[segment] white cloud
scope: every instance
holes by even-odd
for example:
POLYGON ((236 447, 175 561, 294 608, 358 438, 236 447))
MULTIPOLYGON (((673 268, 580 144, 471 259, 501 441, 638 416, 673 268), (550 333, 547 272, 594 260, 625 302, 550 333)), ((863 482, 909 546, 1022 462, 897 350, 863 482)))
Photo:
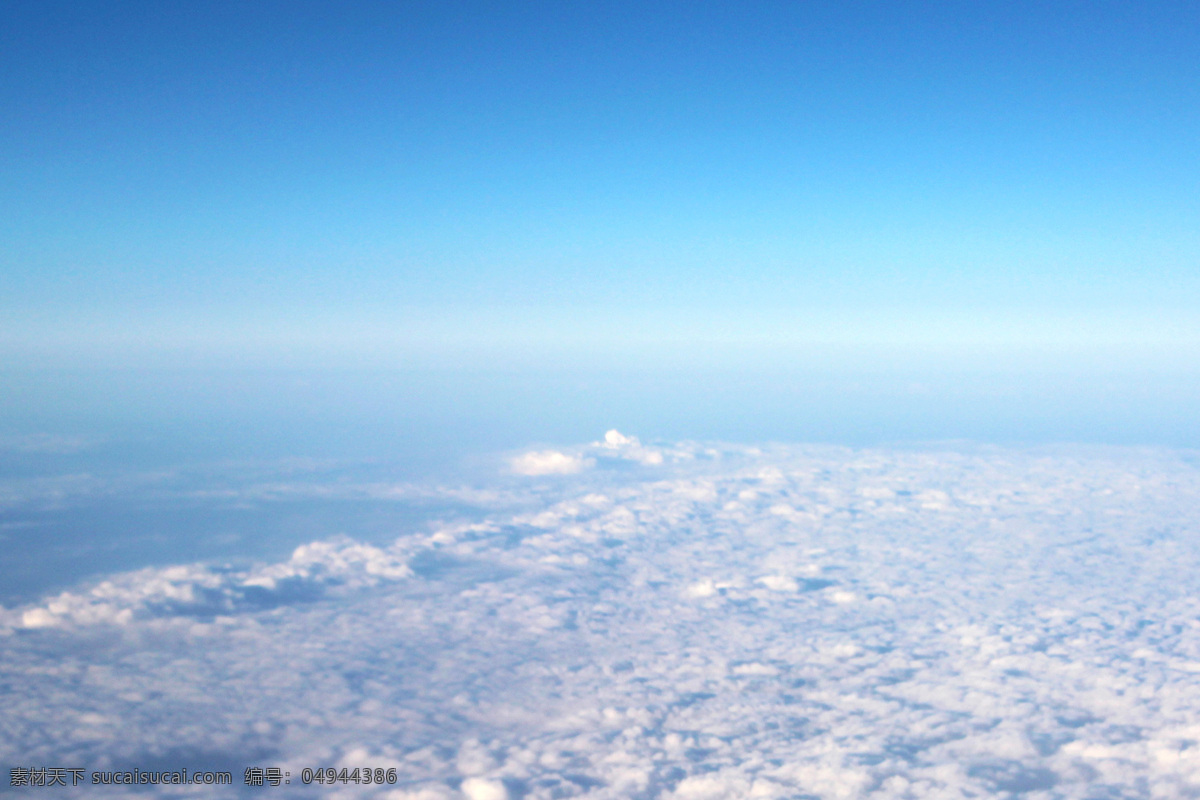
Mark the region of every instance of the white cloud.
POLYGON ((639 444, 637 437, 633 437, 625 436, 615 429, 610 429, 605 435, 603 445, 609 448, 616 449, 625 446, 635 446, 639 444))
POLYGON ((1 762, 95 765, 208 758, 222 768, 381 765, 397 769, 397 785, 334 787, 333 797, 452 798, 830 798, 1187 797, 1200 792, 1200 551, 1196 546, 1200 474, 1184 457, 1147 451, 917 452, 794 447, 746 448, 676 445, 659 469, 581 471, 569 480, 529 488, 522 510, 429 533, 405 533, 386 548, 343 539, 307 544, 282 563, 238 570, 190 565, 118 575, 2 614, 9 634, 0 638, 1 762))
POLYGON ((602 442, 597 442, 592 446, 603 452, 616 455, 621 458, 636 461, 647 466, 657 466, 664 463, 664 454, 660 449, 643 446, 638 437, 625 435, 614 429, 607 431, 602 442))
POLYGON ((236 570, 197 565, 146 569, 105 580, 87 591, 64 592, 41 605, 14 612, 0 611, 0 628, 43 628, 93 624, 128 625, 136 618, 186 616, 193 617, 248 612, 314 598, 331 589, 340 591, 411 577, 412 571, 396 552, 346 540, 307 543, 297 548, 289 561, 246 570, 236 570))
POLYGON ((555 475, 570 475, 578 473, 590 467, 593 462, 582 457, 553 450, 527 452, 511 459, 510 464, 513 472, 520 475, 532 476, 555 475))
POLYGON ((471 778, 464 781, 461 787, 462 793, 470 800, 508 800, 509 793, 501 781, 478 778, 471 778))
POLYGON ((799 584, 793 579, 789 577, 780 575, 773 575, 760 578, 757 580, 772 591, 787 592, 793 592, 799 590, 799 584))

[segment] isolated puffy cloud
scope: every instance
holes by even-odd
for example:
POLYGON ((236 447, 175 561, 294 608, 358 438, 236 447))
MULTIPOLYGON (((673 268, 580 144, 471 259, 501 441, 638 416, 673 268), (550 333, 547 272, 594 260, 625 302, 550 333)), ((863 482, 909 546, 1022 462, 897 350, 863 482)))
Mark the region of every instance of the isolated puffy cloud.
POLYGON ((590 466, 593 462, 580 456, 553 450, 527 452, 513 458, 510 463, 513 472, 520 475, 532 476, 553 475, 569 475, 578 473, 590 466))
POLYGON ((643 446, 637 436, 627 436, 614 429, 606 432, 603 441, 594 443, 593 447, 607 454, 615 454, 622 458, 632 460, 650 466, 656 466, 664 463, 664 455, 661 449, 643 446))
POLYGON ((596 466, 598 461, 611 464, 626 461, 632 461, 647 467, 656 467, 668 462, 677 463, 694 458, 694 452, 687 445, 667 449, 643 445, 637 437, 625 435, 611 428, 600 441, 593 442, 589 445, 563 450, 546 450, 525 452, 510 459, 509 466, 514 474, 528 476, 563 475, 574 475, 596 466))
POLYGON ((417 798, 735 798, 1188 797, 1200 792, 1200 542, 1193 514, 1200 496, 1200 476, 1186 457, 1166 452, 1080 449, 940 451, 674 445, 652 470, 589 470, 531 492, 522 511, 399 538, 383 549, 339 539, 302 548, 287 562, 234 572, 195 566, 131 573, 8 612, 9 636, 0 637, 0 759, 10 764, 131 765, 147 763, 240 770, 245 766, 395 768, 397 785, 324 787, 321 796, 417 798))

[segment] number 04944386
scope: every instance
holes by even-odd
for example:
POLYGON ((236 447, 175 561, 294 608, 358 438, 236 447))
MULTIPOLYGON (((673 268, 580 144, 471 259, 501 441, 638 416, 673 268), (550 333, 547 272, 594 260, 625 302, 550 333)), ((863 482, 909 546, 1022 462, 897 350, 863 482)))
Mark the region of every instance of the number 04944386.
POLYGON ((301 782, 305 785, 315 783, 328 785, 337 783, 346 784, 395 784, 398 780, 396 768, 340 768, 328 767, 326 768, 305 768, 301 773, 301 782))

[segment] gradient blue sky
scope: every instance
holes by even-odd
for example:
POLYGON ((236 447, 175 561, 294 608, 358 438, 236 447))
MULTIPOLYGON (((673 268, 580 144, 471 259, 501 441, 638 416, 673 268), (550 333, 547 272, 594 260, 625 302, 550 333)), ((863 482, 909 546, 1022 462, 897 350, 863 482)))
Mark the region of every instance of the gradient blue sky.
POLYGON ((962 363, 1054 353, 1078 365, 1120 358, 1179 377, 1193 374, 1199 348, 1200 8, 1193 3, 314 3, 38 3, 5 3, 0 11, 0 354, 12 369, 53 366, 491 366, 638 362, 647 368, 715 357, 769 369, 787 353, 874 353, 876 359, 949 352, 962 363))

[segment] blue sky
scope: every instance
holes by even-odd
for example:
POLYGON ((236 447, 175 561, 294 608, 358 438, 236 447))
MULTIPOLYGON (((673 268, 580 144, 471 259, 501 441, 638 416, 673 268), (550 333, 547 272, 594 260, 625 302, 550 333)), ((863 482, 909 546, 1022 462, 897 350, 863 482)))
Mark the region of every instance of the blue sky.
POLYGON ((0 347, 9 365, 328 367, 509 364, 536 371, 546 363, 636 360, 645 367, 716 358, 769 365, 802 353, 857 351, 972 361, 1039 353, 1191 371, 1200 339, 1197 210, 1200 12, 1187 3, 764 3, 752 4, 212 3, 166 9, 158 3, 8 3, 0 16, 0 347))

